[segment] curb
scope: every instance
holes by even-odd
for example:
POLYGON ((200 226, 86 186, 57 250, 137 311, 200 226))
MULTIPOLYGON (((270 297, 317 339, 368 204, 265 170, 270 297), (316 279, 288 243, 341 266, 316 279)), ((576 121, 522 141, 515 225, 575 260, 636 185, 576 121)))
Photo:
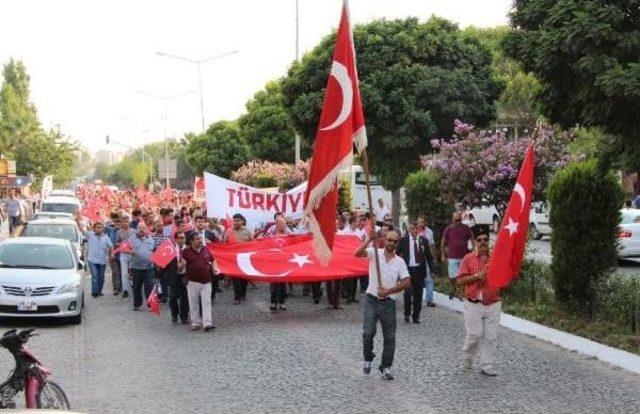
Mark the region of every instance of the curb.
MULTIPOLYGON (((500 325, 511 330, 531 336, 556 345, 564 349, 576 352, 625 369, 632 372, 640 374, 640 356, 628 352, 604 345, 588 339, 552 328, 511 315, 501 312, 500 325)), ((463 311, 463 302, 457 299, 449 300, 448 296, 434 291, 434 302, 438 305, 459 312, 463 311)))

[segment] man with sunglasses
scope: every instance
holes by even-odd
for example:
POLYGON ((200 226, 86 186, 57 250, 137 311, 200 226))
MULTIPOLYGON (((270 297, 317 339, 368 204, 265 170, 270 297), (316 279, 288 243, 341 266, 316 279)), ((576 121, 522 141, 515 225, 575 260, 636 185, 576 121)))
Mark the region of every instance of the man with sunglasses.
POLYGON ((473 233, 469 227, 462 223, 462 216, 460 212, 454 212, 452 218, 452 223, 447 226, 443 232, 441 244, 441 253, 443 265, 446 263, 448 271, 448 275, 450 283, 450 289, 449 299, 454 299, 456 291, 456 277, 462 258, 469 252, 468 243, 473 240, 473 233))
POLYGON ((394 378, 391 371, 395 352, 396 324, 396 305, 397 293, 406 289, 411 283, 410 276, 405 261, 395 254, 399 239, 398 232, 391 231, 387 233, 384 249, 378 249, 378 254, 382 286, 378 286, 376 264, 374 247, 368 247, 370 243, 376 239, 375 229, 371 229, 370 233, 355 252, 355 257, 367 257, 369 261, 369 282, 366 293, 364 306, 363 345, 364 363, 363 372, 368 375, 371 370, 371 365, 375 355, 373 351, 373 342, 376 332, 377 321, 380 320, 384 339, 383 344, 382 360, 379 368, 385 380, 390 380, 394 378))
POLYGON ((489 247, 489 234, 479 230, 475 240, 475 250, 463 257, 457 276, 457 283, 463 286, 465 302, 464 307, 464 315, 466 335, 462 350, 465 351, 464 368, 471 370, 477 350, 481 347, 480 360, 481 373, 488 376, 498 376, 493 367, 493 361, 496 348, 501 309, 499 290, 489 288, 486 283, 488 262, 490 254, 489 247))

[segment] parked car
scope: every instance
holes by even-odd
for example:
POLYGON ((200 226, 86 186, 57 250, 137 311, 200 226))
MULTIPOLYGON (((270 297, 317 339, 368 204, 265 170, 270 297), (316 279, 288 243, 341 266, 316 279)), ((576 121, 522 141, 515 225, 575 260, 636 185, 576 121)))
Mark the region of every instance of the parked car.
POLYGON ((621 210, 621 222, 619 226, 618 240, 619 244, 619 257, 621 258, 640 257, 640 209, 625 209, 627 208, 621 210))
POLYGON ((84 278, 80 270, 81 264, 70 242, 62 239, 34 237, 21 237, 0 241, 0 317, 56 317, 67 318, 71 323, 78 324, 82 322, 82 311, 84 303, 84 278))
POLYGON ((48 196, 59 196, 75 198, 76 196, 75 191, 73 190, 67 190, 57 189, 49 192, 48 196))
POLYGON ((549 222, 549 213, 548 204, 541 202, 533 202, 531 208, 529 230, 534 239, 539 240, 546 236, 551 236, 551 228, 549 222))
POLYGON ((13 234, 16 237, 48 237, 66 240, 72 243, 78 257, 83 261, 82 246, 83 236, 74 220, 67 218, 55 218, 53 219, 42 219, 28 222, 16 228, 13 234))
POLYGON ((484 206, 486 207, 468 209, 462 212, 462 222, 468 226, 473 227, 477 225, 481 225, 488 226, 494 232, 498 232, 501 222, 500 216, 494 206, 484 206))
POLYGON ((31 218, 31 221, 35 220, 48 219, 64 218, 68 219, 73 220, 73 215, 69 213, 59 212, 40 212, 33 214, 31 218))
POLYGON ((74 215, 81 209, 82 202, 76 198, 63 196, 52 196, 46 198, 43 202, 41 211, 46 212, 63 212, 68 213, 74 215))

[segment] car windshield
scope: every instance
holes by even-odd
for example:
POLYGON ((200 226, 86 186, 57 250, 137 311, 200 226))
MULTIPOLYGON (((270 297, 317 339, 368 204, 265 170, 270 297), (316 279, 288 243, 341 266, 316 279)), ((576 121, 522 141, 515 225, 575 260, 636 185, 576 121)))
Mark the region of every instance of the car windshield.
POLYGON ((74 267, 73 259, 70 250, 66 247, 62 245, 28 244, 21 244, 13 243, 0 246, 0 267, 21 268, 69 269, 74 267))
POLYGON ((640 223, 640 211, 630 210, 624 210, 623 209, 622 214, 621 224, 625 224, 640 223))
POLYGON ((45 212, 63 212, 73 214, 75 214, 79 207, 75 204, 61 203, 44 203, 42 210, 45 212))
POLYGON ((78 243, 78 232, 75 225, 71 224, 40 224, 30 223, 21 235, 25 237, 48 237, 67 240, 78 243))

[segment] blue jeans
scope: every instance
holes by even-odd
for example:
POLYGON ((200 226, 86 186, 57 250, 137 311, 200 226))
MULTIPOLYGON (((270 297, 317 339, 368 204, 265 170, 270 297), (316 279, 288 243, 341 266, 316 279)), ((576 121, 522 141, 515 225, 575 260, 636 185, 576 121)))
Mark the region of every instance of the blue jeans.
POLYGON ((428 265, 426 266, 425 285, 425 297, 426 303, 433 303, 434 293, 434 283, 433 279, 430 274, 430 270, 428 265))
POLYGON ((97 295, 102 293, 104 282, 104 277, 106 268, 106 264, 100 264, 94 263, 89 261, 88 264, 91 275, 92 287, 92 295, 96 296, 97 295))

